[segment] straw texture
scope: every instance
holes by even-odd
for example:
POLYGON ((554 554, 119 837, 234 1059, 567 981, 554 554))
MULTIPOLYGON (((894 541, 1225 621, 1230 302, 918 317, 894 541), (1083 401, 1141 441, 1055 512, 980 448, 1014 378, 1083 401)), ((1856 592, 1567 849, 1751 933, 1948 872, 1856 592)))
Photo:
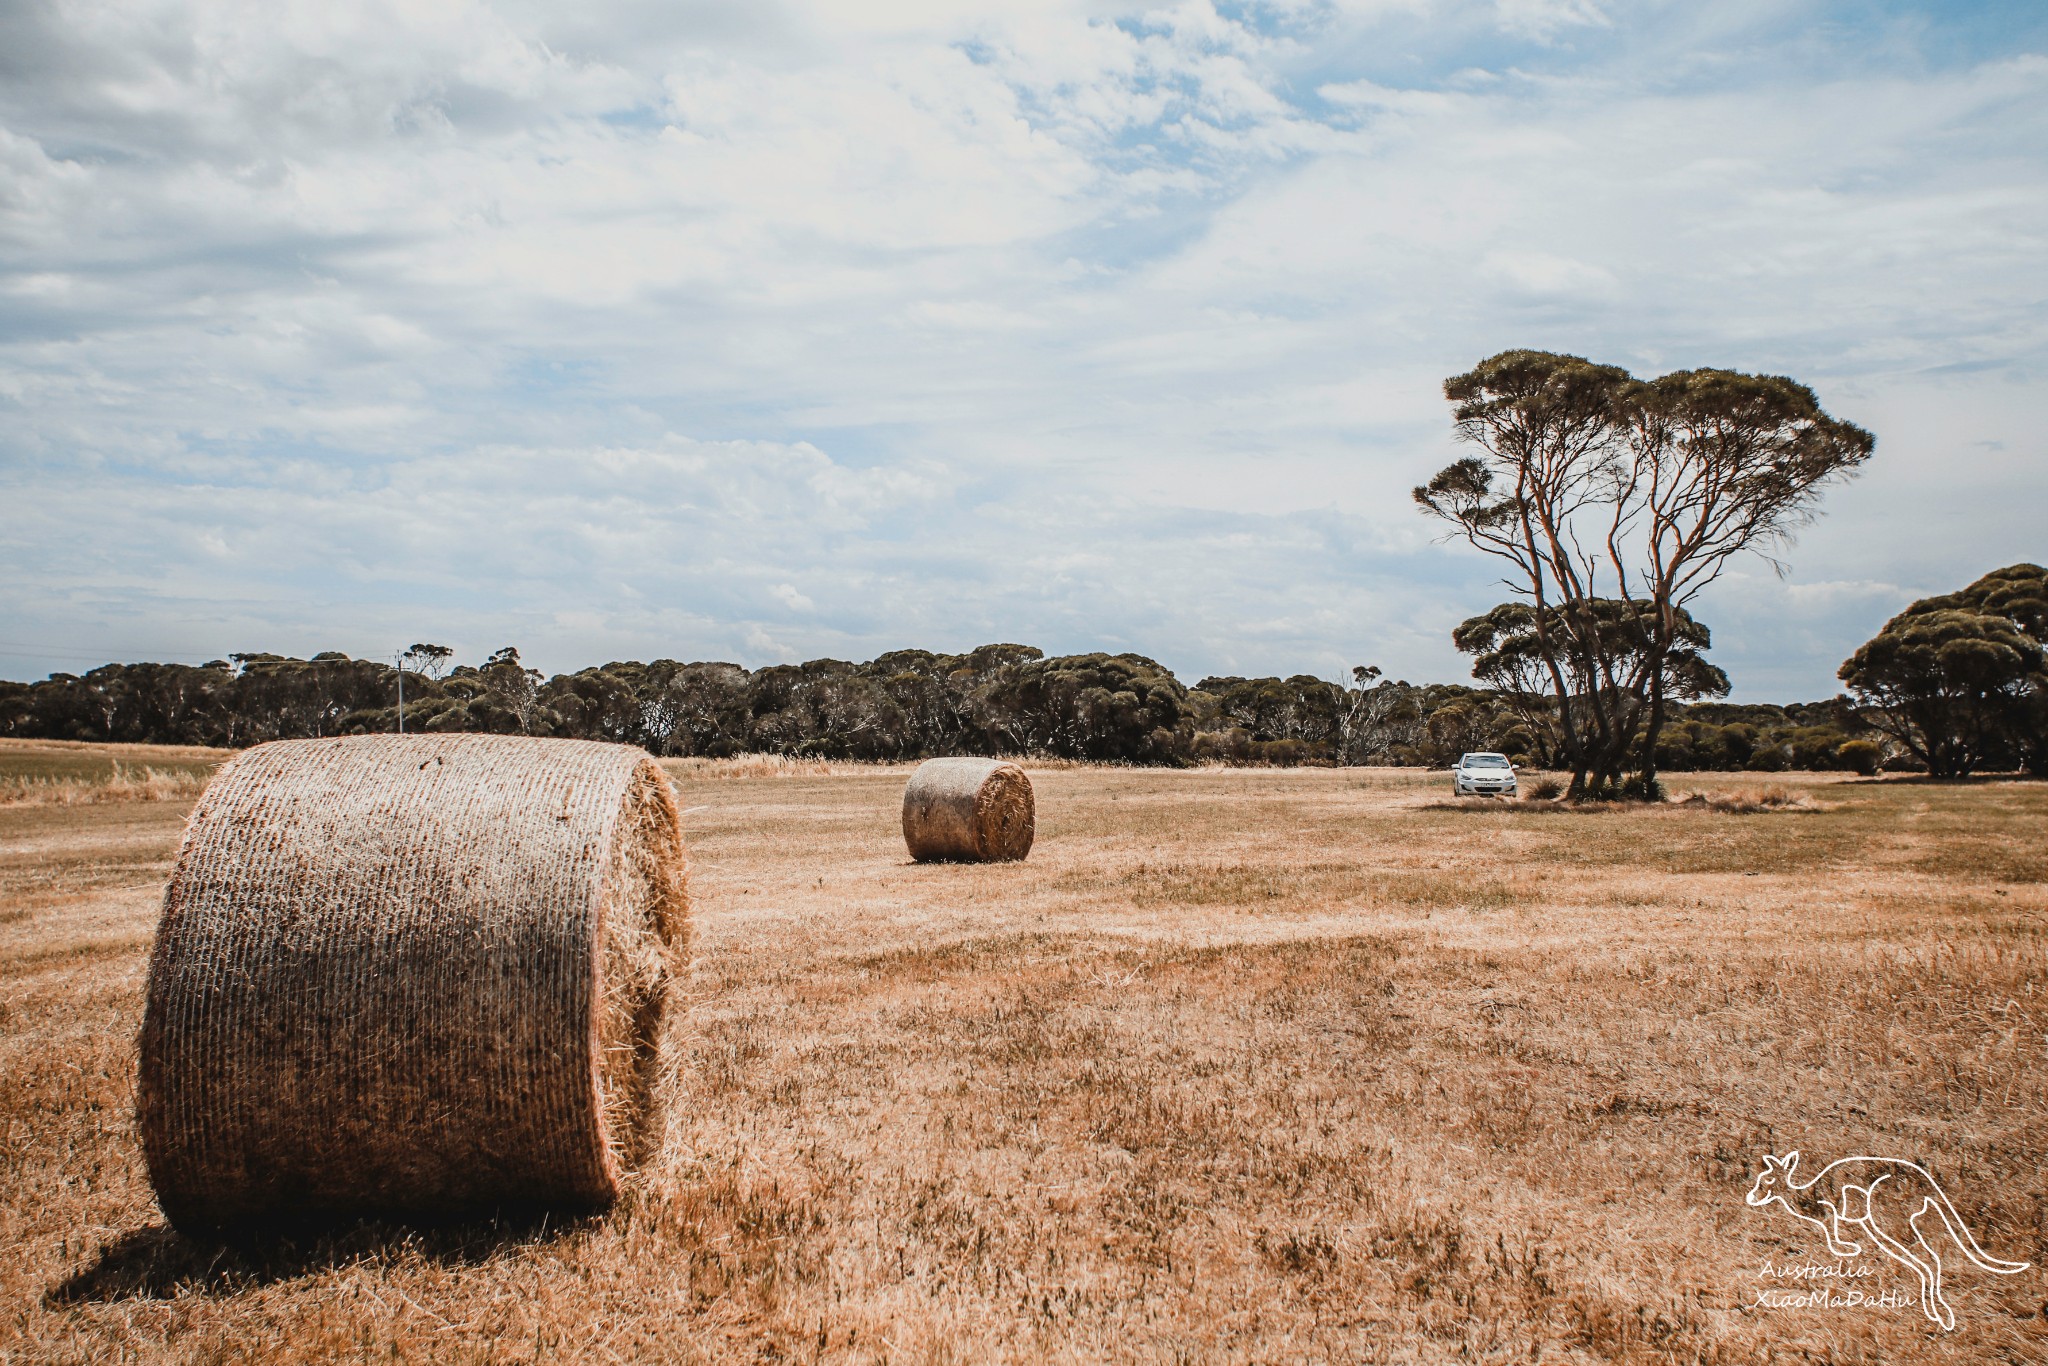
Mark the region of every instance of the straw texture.
POLYGON ((918 861, 1021 861, 1028 853, 1036 831, 1033 789, 1023 770, 1013 763, 977 758, 943 758, 926 761, 915 770, 905 789, 902 816, 903 833, 912 857, 918 861))
POLYGON ((614 1200, 623 1174, 650 1144, 659 1116, 660 1036, 680 1001, 689 940, 686 871, 677 806, 668 781, 641 750, 584 742, 477 734, 286 741, 250 749, 224 767, 195 807, 167 893, 151 964, 141 1048, 138 1122, 151 1177, 164 1213, 179 1228, 218 1228, 285 1215, 463 1211, 507 1205, 592 1209, 614 1200))

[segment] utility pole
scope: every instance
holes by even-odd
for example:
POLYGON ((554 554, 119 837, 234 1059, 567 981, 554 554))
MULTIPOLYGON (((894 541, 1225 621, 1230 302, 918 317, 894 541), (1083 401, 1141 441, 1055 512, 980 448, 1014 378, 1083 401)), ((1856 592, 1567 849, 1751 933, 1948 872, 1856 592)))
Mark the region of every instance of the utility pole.
POLYGON ((403 678, 406 660, 409 656, 409 651, 402 651, 393 657, 397 672, 397 692, 398 728, 397 732, 401 737, 404 733, 403 714, 404 699, 403 692, 403 678))

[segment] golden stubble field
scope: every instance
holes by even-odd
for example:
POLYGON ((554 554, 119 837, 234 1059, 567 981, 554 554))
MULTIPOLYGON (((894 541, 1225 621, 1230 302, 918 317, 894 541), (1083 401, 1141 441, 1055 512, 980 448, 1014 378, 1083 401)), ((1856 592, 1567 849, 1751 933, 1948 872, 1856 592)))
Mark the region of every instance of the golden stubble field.
MULTIPOLYGON (((1742 815, 1695 806, 1582 812, 1446 800, 1447 777, 1411 772, 1035 769, 1040 841, 1021 867, 911 866, 896 826, 904 770, 745 764, 672 764, 688 810, 698 935, 691 1063, 668 1159, 607 1218, 569 1225, 371 1226, 237 1250, 191 1243, 165 1230, 151 1200, 129 1121, 146 949, 189 797, 168 789, 97 803, 15 786, 0 824, 0 1361, 1299 1361, 2038 1362, 2048 1358, 2048 954, 2048 787, 1676 775, 1674 788, 1726 794, 1781 784, 1806 805, 1742 815), (1867 1153, 1915 1159, 1937 1177, 1988 1252, 2035 1266, 2004 1277, 1947 1258, 1953 1333, 1922 1317, 1915 1277, 1870 1249, 1841 1263, 1872 1307, 1758 1308, 1761 1295, 1811 1287, 1762 1270, 1835 1263, 1816 1231, 1743 1201, 1765 1153, 1797 1148, 1809 1173, 1833 1158, 1867 1153)), ((22 746, 0 752, 0 766, 91 786, 91 754, 22 746)), ((182 756, 120 755, 130 772, 182 756)))

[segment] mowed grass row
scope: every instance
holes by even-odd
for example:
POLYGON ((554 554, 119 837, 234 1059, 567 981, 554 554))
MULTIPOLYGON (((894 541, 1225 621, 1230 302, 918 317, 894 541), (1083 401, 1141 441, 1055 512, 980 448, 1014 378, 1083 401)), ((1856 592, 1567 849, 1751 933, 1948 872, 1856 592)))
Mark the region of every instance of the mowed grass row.
MULTIPOLYGON (((235 1252, 191 1244, 162 1229, 129 1127, 145 951, 183 814, 180 804, 0 808, 0 1303, 0 1354, 35 1360, 634 1360, 2037 1361, 2048 1357, 2048 1078, 2046 787, 1772 779, 1805 804, 1741 815, 1696 806, 1578 811, 1450 802, 1443 775, 1379 771, 1153 771, 1036 768, 1039 840, 1022 866, 912 866, 895 823, 905 770, 680 765, 699 937, 690 1073, 673 1152, 610 1218, 568 1226, 363 1227, 235 1252), (1955 1333, 1934 1331, 1915 1307, 1877 1311, 1758 1309, 1762 1264, 1827 1259, 1802 1226, 1743 1205, 1762 1153, 1796 1148, 1813 1164, 1863 1151, 1914 1158, 1936 1173, 1990 1252, 2037 1266, 2015 1278, 1951 1269, 1955 1333)), ((1739 794, 1756 778, 1679 776, 1675 787, 1739 794)), ((1873 1257, 1868 1285, 1913 1289, 1905 1269, 1873 1257)))
POLYGON ((148 801, 191 802, 230 751, 201 748, 130 744, 102 745, 79 742, 0 739, 0 806, 26 804, 64 805, 148 801))

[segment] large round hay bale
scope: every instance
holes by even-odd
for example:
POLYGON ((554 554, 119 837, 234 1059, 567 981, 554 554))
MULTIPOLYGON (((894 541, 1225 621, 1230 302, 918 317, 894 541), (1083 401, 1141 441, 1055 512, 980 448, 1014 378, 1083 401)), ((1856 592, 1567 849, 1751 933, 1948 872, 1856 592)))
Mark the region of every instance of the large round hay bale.
POLYGON ((223 767, 195 806, 166 896, 150 969, 140 1060, 139 1132, 162 1211, 178 1227, 217 1228, 291 1215, 470 1211, 494 1207, 603 1208, 656 1135, 664 1018, 678 1012, 687 964, 688 902, 679 813, 670 783, 642 751, 617 745, 482 735, 378 736, 265 744, 223 767))
POLYGON ((915 860, 995 861, 1020 860, 1027 855, 1035 835, 1035 812, 1032 785, 1022 769, 1010 762, 963 757, 927 760, 915 770, 905 789, 902 813, 903 834, 915 860))

